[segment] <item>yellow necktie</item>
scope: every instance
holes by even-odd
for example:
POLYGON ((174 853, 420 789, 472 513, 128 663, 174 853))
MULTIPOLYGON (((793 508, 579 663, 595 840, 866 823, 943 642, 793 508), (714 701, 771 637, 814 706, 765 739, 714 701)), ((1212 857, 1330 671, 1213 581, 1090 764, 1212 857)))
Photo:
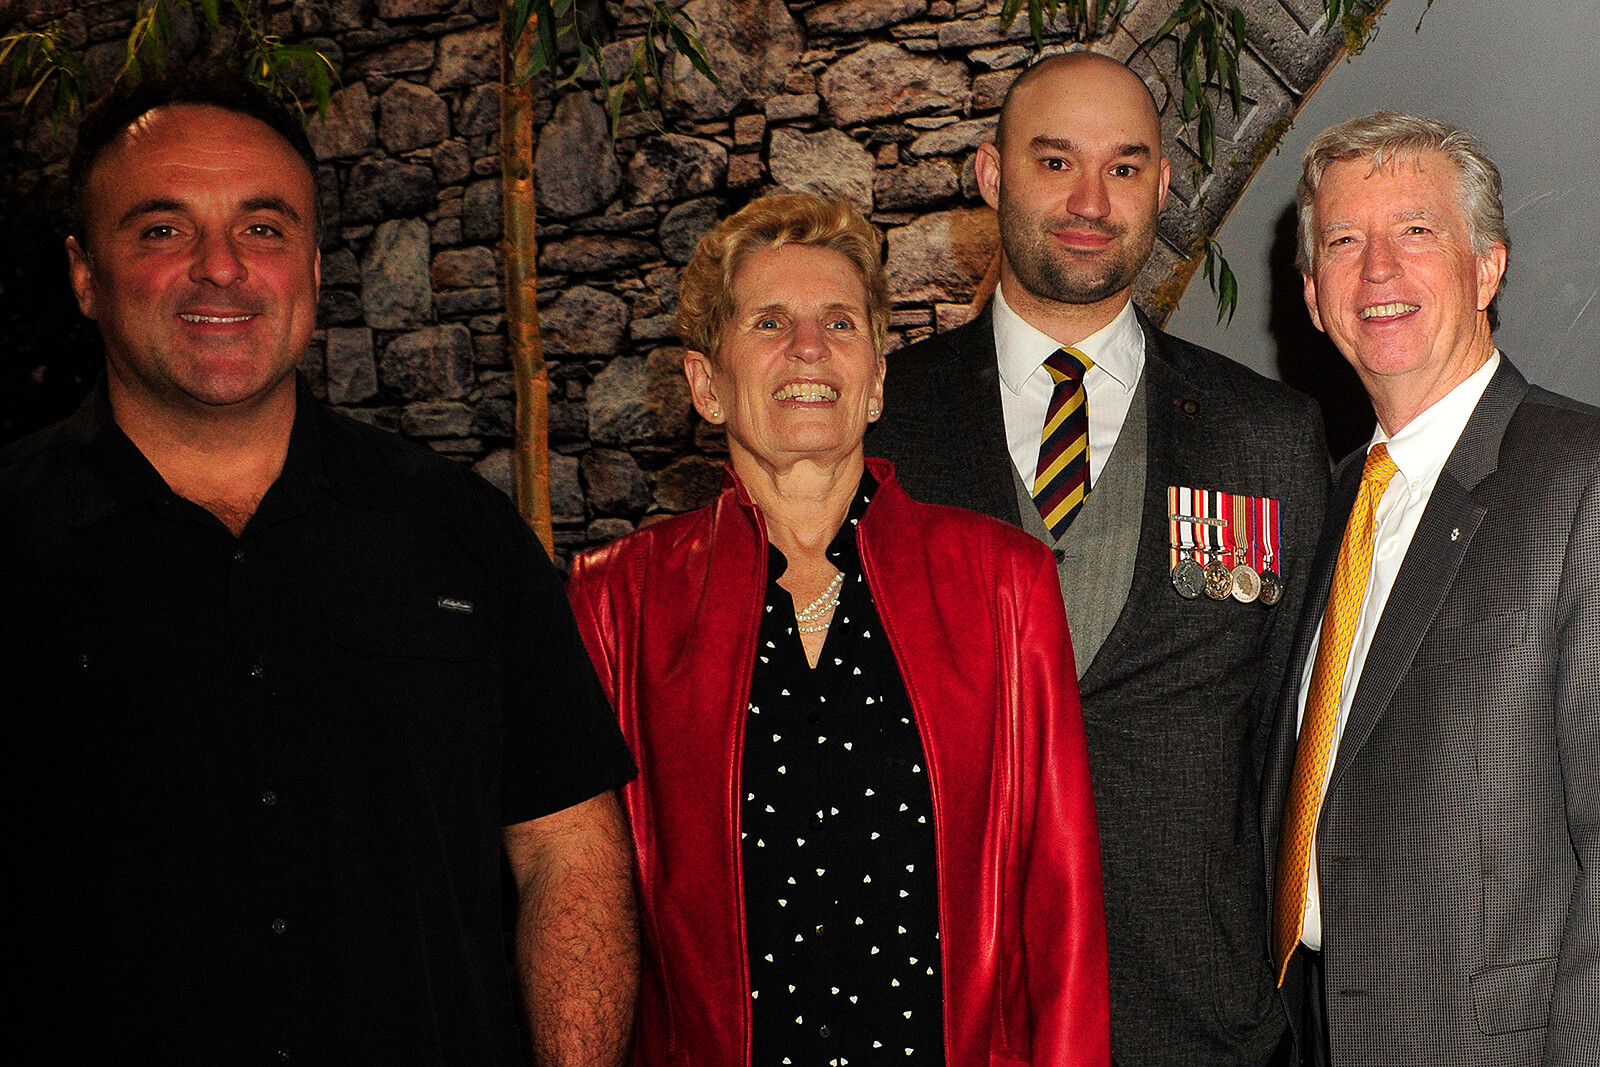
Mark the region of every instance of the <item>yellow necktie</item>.
POLYGON ((1374 512, 1397 468, 1381 442, 1367 454, 1358 495, 1352 508, 1338 555, 1302 719, 1294 767, 1281 828, 1274 902, 1274 953, 1281 987, 1290 957, 1301 940, 1311 852, 1341 700, 1343 682, 1370 575, 1374 545, 1374 512))

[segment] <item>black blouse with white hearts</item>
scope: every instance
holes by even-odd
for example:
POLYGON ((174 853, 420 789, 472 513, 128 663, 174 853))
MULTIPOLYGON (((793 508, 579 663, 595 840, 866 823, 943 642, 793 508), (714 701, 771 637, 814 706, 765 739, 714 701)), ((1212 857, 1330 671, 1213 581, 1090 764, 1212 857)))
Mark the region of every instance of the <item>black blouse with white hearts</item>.
POLYGON ((788 562, 776 548, 769 548, 769 577, 751 686, 743 756, 742 848, 753 1018, 752 1063, 762 1065, 943 1064, 936 856, 931 789, 921 742, 904 686, 863 575, 855 538, 856 526, 878 484, 865 473, 847 519, 826 552, 846 578, 816 669, 809 668, 795 622, 793 598, 777 584, 788 562))

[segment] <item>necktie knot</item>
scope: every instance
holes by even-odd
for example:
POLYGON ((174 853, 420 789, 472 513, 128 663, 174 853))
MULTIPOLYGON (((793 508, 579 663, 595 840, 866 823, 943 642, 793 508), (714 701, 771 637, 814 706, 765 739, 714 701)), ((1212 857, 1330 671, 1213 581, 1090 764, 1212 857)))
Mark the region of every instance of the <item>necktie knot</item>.
POLYGON ((1058 386, 1065 381, 1081 382, 1089 369, 1094 365, 1091 359, 1075 348, 1062 347, 1044 360, 1044 366, 1058 386))
POLYGON ((1389 482, 1398 472, 1398 467, 1390 456, 1385 443, 1377 443, 1368 453, 1363 467, 1362 480, 1364 484, 1370 483, 1375 493, 1381 495, 1389 482))

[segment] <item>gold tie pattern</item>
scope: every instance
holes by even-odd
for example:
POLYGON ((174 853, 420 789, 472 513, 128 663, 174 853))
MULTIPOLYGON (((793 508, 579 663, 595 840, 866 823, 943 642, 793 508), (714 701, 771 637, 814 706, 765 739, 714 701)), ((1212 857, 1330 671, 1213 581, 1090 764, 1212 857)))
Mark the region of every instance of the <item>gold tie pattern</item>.
POLYGON ((1280 987, 1302 933, 1312 847, 1341 700, 1343 683, 1372 565, 1375 510, 1397 468, 1382 442, 1368 452, 1358 495, 1352 508, 1338 555, 1302 719, 1293 772, 1281 827, 1274 904, 1274 953, 1280 987))

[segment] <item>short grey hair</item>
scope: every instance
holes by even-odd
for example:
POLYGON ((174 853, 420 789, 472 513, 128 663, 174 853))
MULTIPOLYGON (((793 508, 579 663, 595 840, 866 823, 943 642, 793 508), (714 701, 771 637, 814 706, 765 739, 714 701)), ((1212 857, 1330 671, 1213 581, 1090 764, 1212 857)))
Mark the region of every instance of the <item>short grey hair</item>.
POLYGON ((1325 130, 1308 146, 1295 195, 1299 221, 1296 264, 1303 274, 1311 274, 1313 263, 1315 198, 1323 175, 1333 162, 1369 158, 1374 168, 1382 167, 1387 161, 1431 150, 1443 154, 1458 168, 1458 203, 1467 219, 1470 244, 1475 255, 1485 255, 1492 244, 1499 243, 1509 251, 1510 243, 1504 216, 1501 175, 1477 137, 1441 122, 1393 110, 1383 110, 1366 117, 1354 119, 1325 130))

